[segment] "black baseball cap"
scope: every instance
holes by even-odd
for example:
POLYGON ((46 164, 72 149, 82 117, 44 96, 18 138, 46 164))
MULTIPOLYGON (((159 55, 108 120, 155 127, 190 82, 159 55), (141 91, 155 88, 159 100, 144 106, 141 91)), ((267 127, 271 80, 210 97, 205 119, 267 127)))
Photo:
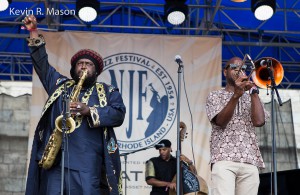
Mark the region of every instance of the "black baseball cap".
POLYGON ((162 140, 157 144, 155 146, 156 149, 161 149, 159 148, 165 147, 170 148, 171 147, 171 143, 168 139, 164 139, 162 140))

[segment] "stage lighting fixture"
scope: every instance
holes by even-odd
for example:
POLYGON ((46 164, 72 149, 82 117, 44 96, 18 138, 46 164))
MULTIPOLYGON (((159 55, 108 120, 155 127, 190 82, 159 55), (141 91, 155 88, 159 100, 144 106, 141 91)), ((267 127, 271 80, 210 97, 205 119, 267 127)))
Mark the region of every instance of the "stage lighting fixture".
POLYGON ((266 20, 270 19, 275 12, 276 10, 276 0, 252 0, 251 3, 251 9, 255 16, 258 20, 266 20))
POLYGON ((233 2, 239 2, 237 3, 241 2, 245 2, 247 0, 230 0, 233 2))
POLYGON ((185 20, 188 14, 188 6, 185 4, 186 0, 167 0, 165 1, 164 10, 164 15, 167 20, 167 21, 173 25, 178 25, 182 24, 185 20))
POLYGON ((97 16, 100 10, 100 2, 97 0, 77 0, 76 5, 76 12, 80 19, 86 22, 91 22, 96 19, 97 16))
POLYGON ((5 11, 9 6, 9 4, 13 1, 11 0, 1 0, 0 3, 0 11, 5 11))

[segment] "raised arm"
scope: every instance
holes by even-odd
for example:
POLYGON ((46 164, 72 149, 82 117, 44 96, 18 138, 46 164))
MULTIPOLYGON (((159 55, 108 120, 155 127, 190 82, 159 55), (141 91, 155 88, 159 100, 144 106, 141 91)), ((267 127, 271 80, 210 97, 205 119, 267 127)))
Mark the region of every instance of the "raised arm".
POLYGON ((26 16, 22 21, 24 24, 26 28, 30 33, 30 38, 38 38, 39 35, 37 29, 37 21, 34 15, 28 15, 30 16, 26 16))
POLYGON ((248 90, 253 86, 253 83, 247 80, 247 81, 244 80, 248 77, 244 76, 242 76, 235 80, 234 91, 234 93, 231 98, 227 104, 213 119, 216 125, 220 126, 222 129, 226 128, 227 125, 231 119, 234 113, 235 108, 239 101, 239 98, 248 90))
POLYGON ((33 64, 35 70, 47 93, 50 94, 52 91, 54 86, 58 83, 58 79, 66 78, 66 77, 57 72, 49 63, 48 60, 48 55, 46 51, 45 45, 45 41, 42 35, 38 34, 37 26, 37 22, 35 16, 33 15, 29 15, 24 18, 23 22, 26 28, 30 33, 30 37, 27 40, 31 57, 33 64))

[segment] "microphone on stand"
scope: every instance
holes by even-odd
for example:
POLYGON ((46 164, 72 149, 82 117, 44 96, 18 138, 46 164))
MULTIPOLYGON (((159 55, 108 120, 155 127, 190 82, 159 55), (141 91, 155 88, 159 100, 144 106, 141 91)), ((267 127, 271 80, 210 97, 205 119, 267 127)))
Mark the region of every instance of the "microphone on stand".
POLYGON ((264 60, 266 59, 264 59, 260 61, 260 65, 263 66, 268 66, 270 64, 271 60, 269 59, 264 60))
POLYGON ((179 195, 182 191, 181 184, 180 179, 181 181, 180 159, 181 151, 180 132, 180 104, 181 86, 181 75, 183 72, 183 63, 181 59, 181 56, 177 55, 175 57, 175 62, 179 65, 177 73, 178 73, 178 87, 177 106, 177 112, 176 110, 177 118, 177 142, 176 161, 176 194, 179 195))
POLYGON ((265 60, 261 60, 260 63, 261 66, 263 66, 267 65, 267 61, 265 60))
POLYGON ((180 55, 176 55, 175 57, 175 61, 179 66, 183 66, 183 61, 182 63, 181 56, 180 55))

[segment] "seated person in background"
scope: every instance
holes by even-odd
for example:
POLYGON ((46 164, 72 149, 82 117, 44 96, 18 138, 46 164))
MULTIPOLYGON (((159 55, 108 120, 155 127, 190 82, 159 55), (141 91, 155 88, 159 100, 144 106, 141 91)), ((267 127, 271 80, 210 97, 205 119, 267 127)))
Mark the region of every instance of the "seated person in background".
MULTIPOLYGON (((172 181, 176 174, 176 158, 171 155, 172 150, 171 147, 171 142, 166 139, 162 139, 155 147, 158 151, 159 149, 159 156, 157 157, 152 158, 146 162, 146 165, 145 178, 148 185, 152 185, 152 190, 150 194, 153 195, 168 195, 169 193, 169 189, 176 190, 176 182, 172 181)), ((188 164, 189 168, 192 172, 196 170, 194 166, 192 165, 192 161, 183 155, 181 155, 180 159, 187 164, 188 164)))

